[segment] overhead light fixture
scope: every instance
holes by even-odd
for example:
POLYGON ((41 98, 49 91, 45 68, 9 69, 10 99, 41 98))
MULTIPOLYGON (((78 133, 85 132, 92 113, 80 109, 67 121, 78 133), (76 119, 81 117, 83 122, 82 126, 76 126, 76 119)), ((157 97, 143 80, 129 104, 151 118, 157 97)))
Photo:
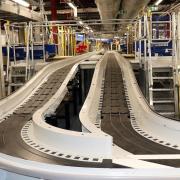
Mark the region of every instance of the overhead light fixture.
POLYGON ((83 23, 80 19, 79 24, 82 25, 83 25, 83 23))
POLYGON ((84 27, 88 30, 90 30, 90 28, 88 26, 84 27))
POLYGON ((71 2, 67 2, 67 3, 69 6, 70 7, 74 10, 74 17, 77 17, 77 7, 71 2))
POLYGON ((14 2, 25 7, 29 7, 30 5, 27 1, 21 0, 11 0, 14 2))
POLYGON ((66 3, 73 9, 75 8, 74 4, 71 2, 66 3))
POLYGON ((114 39, 119 39, 119 36, 114 36, 114 39))
POLYGON ((150 8, 150 11, 154 12, 152 11, 158 11, 158 7, 159 6, 155 5, 148 8, 150 8))
POLYGON ((157 6, 164 0, 157 0, 155 4, 157 6))

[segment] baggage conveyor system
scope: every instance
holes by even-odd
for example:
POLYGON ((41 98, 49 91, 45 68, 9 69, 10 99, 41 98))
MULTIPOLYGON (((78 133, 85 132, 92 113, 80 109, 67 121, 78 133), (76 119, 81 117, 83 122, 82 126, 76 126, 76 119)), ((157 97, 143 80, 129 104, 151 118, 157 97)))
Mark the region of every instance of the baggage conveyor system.
POLYGON ((180 177, 179 166, 180 168, 180 127, 179 122, 164 117, 157 114, 149 107, 138 86, 133 71, 129 62, 116 52, 108 52, 98 59, 95 69, 90 89, 79 115, 82 126, 82 132, 76 132, 51 126, 44 121, 46 117, 54 113, 56 109, 63 100, 68 91, 68 82, 73 79, 81 63, 96 54, 94 52, 53 63, 45 67, 34 77, 15 93, 5 99, 0 101, 0 117, 1 121, 0 126, 1 135, 0 144, 0 172, 5 178, 42 179, 125 179, 162 179, 166 178, 177 179, 180 177))

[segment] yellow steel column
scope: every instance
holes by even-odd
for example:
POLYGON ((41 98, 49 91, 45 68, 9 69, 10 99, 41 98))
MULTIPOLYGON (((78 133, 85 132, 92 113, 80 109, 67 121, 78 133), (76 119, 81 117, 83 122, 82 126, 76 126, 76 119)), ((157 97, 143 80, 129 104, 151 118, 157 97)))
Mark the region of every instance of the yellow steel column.
POLYGON ((67 36, 67 29, 68 28, 64 27, 64 56, 67 56, 67 42, 66 44, 67 36))
POLYGON ((62 46, 61 53, 62 51, 61 55, 64 56, 64 50, 65 52, 64 47, 64 28, 65 27, 61 26, 61 44, 62 46))
POLYGON ((72 57, 74 55, 73 52, 73 46, 74 48, 73 41, 73 29, 71 28, 70 34, 70 38, 71 44, 70 42, 71 53, 72 57))
POLYGON ((76 32, 74 32, 73 37, 73 44, 74 46, 73 45, 74 53, 74 57, 76 54, 76 32))
POLYGON ((56 27, 58 28, 58 56, 61 56, 61 31, 60 26, 56 27))

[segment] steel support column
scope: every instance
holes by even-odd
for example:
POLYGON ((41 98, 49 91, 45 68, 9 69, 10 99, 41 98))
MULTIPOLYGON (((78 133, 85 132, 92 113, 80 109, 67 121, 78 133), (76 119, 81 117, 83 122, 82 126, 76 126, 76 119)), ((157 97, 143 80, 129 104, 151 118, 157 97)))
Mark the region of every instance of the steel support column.
MULTIPOLYGON (((51 20, 53 21, 57 21, 57 2, 59 1, 55 0, 51 0, 51 20)), ((53 39, 54 43, 56 43, 57 45, 58 40, 57 36, 58 30, 56 26, 53 26, 52 29, 53 35, 53 39)))
MULTIPOLYGON (((180 9, 179 12, 177 14, 177 63, 179 66, 180 62, 180 9)), ((180 75, 178 72, 178 78, 177 76, 178 80, 178 85, 179 89, 178 94, 179 95, 178 100, 178 109, 179 107, 178 112, 180 117, 180 75)), ((179 72, 179 67, 178 70, 179 72)))
POLYGON ((4 78, 3 63, 2 47, 2 43, 1 30, 1 21, 0 24, 0 99, 4 97, 5 97, 5 89, 4 78))
POLYGON ((81 78, 80 79, 81 87, 80 85, 81 91, 81 100, 79 100, 83 103, 85 99, 85 84, 84 86, 85 80, 85 73, 83 69, 81 71, 80 69, 80 74, 81 78))
POLYGON ((73 107, 74 115, 78 115, 78 89, 75 84, 75 88, 74 86, 72 90, 73 96, 73 107))
POLYGON ((67 100, 67 102, 65 102, 65 125, 67 130, 71 129, 70 128, 70 104, 67 100))

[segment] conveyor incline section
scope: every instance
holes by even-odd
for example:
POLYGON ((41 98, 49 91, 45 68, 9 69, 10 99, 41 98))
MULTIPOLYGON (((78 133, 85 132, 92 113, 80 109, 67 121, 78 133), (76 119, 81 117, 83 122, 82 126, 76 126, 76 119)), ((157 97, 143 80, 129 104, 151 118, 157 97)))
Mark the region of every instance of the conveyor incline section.
POLYGON ((69 159, 65 159, 60 157, 55 157, 39 151, 29 146, 22 140, 21 135, 21 129, 27 122, 31 120, 34 113, 48 102, 50 98, 52 98, 61 86, 71 69, 77 61, 77 59, 74 63, 68 64, 57 70, 50 75, 47 79, 29 99, 29 100, 20 107, 16 109, 13 113, 8 116, 1 122, 0 127, 0 152, 5 154, 24 159, 42 162, 47 163, 58 164, 72 166, 100 167, 103 165, 94 160, 94 162, 82 161, 73 161, 69 159))
MULTIPOLYGON (((135 155, 161 154, 179 154, 180 151, 161 145, 157 143, 153 142, 137 133, 132 127, 130 118, 130 114, 127 103, 126 98, 124 85, 123 74, 114 53, 111 53, 108 60, 105 75, 105 80, 103 100, 102 113, 101 129, 105 132, 113 137, 113 142, 121 148, 135 155)), ((168 163, 168 165, 176 166, 172 159, 172 163, 168 163)))

